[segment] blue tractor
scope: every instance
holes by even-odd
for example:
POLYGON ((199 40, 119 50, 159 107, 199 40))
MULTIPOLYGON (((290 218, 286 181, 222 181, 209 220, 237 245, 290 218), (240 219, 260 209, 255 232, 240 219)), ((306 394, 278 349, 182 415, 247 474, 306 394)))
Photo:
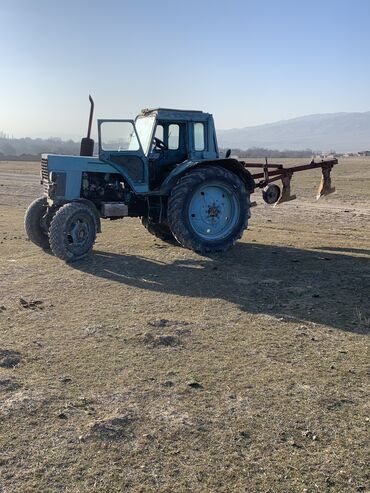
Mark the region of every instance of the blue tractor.
POLYGON ((255 183, 251 174, 240 161, 228 157, 220 158, 212 115, 204 112, 161 108, 143 110, 134 120, 98 120, 98 156, 94 156, 94 142, 90 137, 94 106, 90 96, 91 106, 87 137, 82 138, 80 156, 43 154, 41 161, 41 180, 44 190, 44 196, 37 199, 29 206, 25 218, 25 229, 30 240, 43 249, 51 249, 56 256, 67 262, 83 258, 92 250, 97 234, 101 232, 101 219, 113 220, 128 217, 140 217, 143 225, 149 232, 165 241, 174 242, 200 253, 222 252, 232 246, 244 234, 250 214, 250 194, 254 191, 255 183))

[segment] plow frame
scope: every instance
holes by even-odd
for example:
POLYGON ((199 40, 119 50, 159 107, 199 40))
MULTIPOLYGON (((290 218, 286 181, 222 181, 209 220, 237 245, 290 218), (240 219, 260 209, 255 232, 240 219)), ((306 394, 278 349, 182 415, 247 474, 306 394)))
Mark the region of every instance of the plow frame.
POLYGON ((298 172, 321 168, 322 174, 321 182, 315 199, 319 199, 322 195, 326 195, 335 192, 335 188, 331 186, 331 179, 330 174, 334 165, 338 164, 337 158, 323 159, 316 162, 313 158, 310 163, 286 167, 282 164, 278 164, 268 163, 267 157, 264 163, 248 163, 240 161, 244 168, 261 169, 261 172, 251 172, 253 179, 255 180, 256 188, 266 189, 271 183, 281 180, 282 184, 282 190, 278 199, 273 205, 277 205, 283 202, 294 200, 297 196, 291 194, 291 180, 294 174, 298 172))

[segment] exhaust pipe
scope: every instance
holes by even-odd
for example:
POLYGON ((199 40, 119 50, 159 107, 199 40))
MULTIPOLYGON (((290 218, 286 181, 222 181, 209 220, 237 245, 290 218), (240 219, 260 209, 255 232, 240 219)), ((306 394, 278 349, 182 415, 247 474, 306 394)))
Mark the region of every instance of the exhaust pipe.
POLYGON ((91 107, 90 108, 90 112, 88 126, 87 137, 82 138, 81 141, 80 152, 80 156, 93 156, 94 148, 94 140, 90 138, 91 132, 92 122, 94 110, 94 102, 91 96, 92 95, 89 95, 89 99, 91 107))

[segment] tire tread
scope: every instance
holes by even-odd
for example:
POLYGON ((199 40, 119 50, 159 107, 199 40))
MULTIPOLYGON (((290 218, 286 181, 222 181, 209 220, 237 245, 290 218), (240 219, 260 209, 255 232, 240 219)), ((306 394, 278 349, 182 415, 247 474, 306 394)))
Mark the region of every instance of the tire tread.
POLYGON ((177 242, 172 233, 170 229, 166 224, 162 223, 155 223, 149 220, 145 217, 142 217, 141 220, 142 225, 144 226, 149 233, 163 241, 172 244, 176 244, 177 242))

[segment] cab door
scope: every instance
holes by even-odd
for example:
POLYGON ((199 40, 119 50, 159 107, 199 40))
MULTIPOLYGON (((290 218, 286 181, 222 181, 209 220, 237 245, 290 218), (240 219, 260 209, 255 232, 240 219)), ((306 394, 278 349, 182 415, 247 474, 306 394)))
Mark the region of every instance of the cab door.
POLYGON ((99 148, 99 158, 113 167, 124 177, 135 192, 147 192, 149 188, 148 185, 148 165, 147 158, 144 153, 133 120, 111 120, 98 120, 99 148))

